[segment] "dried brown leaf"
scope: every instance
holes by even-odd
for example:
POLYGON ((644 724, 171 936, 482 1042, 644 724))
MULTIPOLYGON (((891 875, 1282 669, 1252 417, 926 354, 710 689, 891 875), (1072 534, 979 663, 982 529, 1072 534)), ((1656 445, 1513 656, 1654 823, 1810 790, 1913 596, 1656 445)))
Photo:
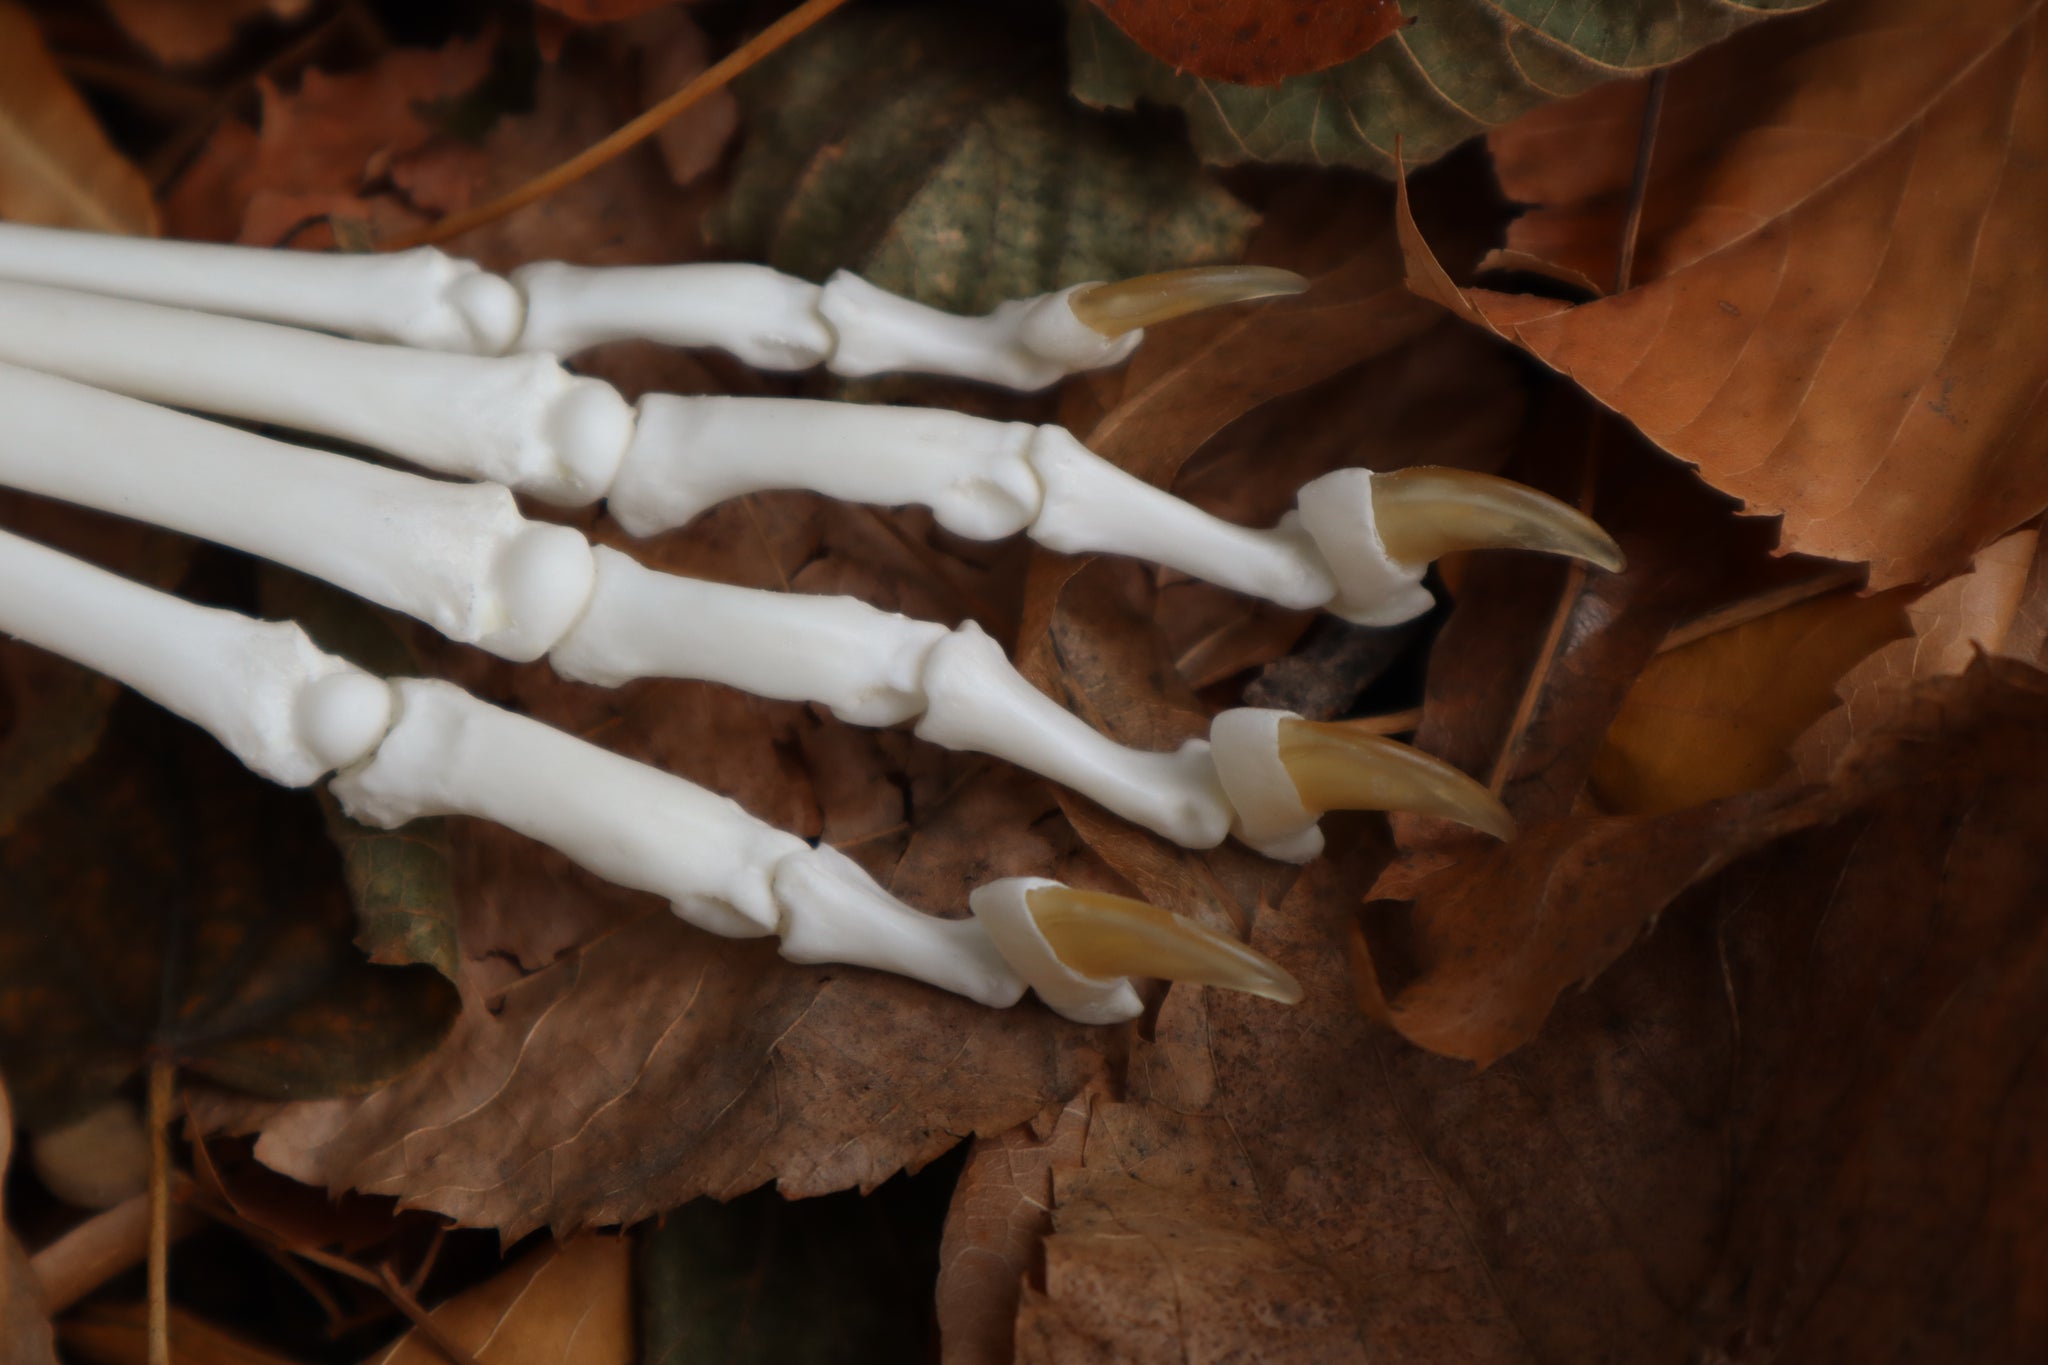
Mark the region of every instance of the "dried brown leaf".
POLYGON ((230 46, 243 26, 265 15, 284 20, 296 19, 309 8, 312 0, 104 0, 108 10, 125 31, 160 63, 173 66, 195 64, 219 55, 230 46))
POLYGON ((1818 717, 1790 746, 1792 759, 1807 781, 1821 781, 1858 736, 1889 722, 1902 706, 1909 705, 1915 683, 1963 672, 1981 651, 2042 664, 2048 636, 2048 562, 2040 553, 2038 528, 2028 527, 1996 542, 1978 554, 1970 571, 1932 589, 1904 606, 1904 637, 1869 654, 1839 679, 1834 698, 1839 704, 1818 717))
MULTIPOLYGON (((2036 447, 2045 388, 2038 356, 2048 296, 2033 262, 2043 180, 2027 170, 2048 154, 2048 50, 2039 0, 1998 0, 1945 12, 1912 0, 1845 0, 1742 35, 1673 69, 1645 202, 1631 290, 1575 307, 1536 297, 1455 288, 1414 233, 1407 237, 1416 287, 1552 365, 1758 514, 1783 514, 1785 547, 1844 560, 1869 560, 1874 588, 1953 575, 1979 549, 2048 506, 2048 467, 2024 453, 2036 447)), ((1511 235, 1512 264, 1541 263, 1600 284, 1609 279, 1642 110, 1641 86, 1610 86, 1539 114, 1495 139, 1509 194, 1543 206, 1511 235)))
POLYGON ((157 212, 147 180, 111 144, 81 97, 59 70, 29 11, 16 0, 0 0, 0 219, 123 233, 152 234, 157 230, 157 212))
POLYGON ((2048 932, 2037 910, 2048 867, 2048 812, 2039 774, 2048 749, 2048 676, 2006 663, 1924 688, 1905 723, 1864 745, 1798 833, 1785 832, 1796 798, 1726 802, 1714 812, 1642 818, 1602 865, 1583 864, 1581 890, 1612 897, 1645 878, 1682 882, 1704 819, 1755 850, 1667 910, 1657 934, 1559 1009, 1538 1040, 1484 1072, 1413 1050, 1348 1009, 1342 972, 1319 941, 1355 883, 1342 865, 1311 868, 1253 939, 1301 978, 1309 996, 1299 1011, 1269 1022, 1237 998, 1175 995, 1132 1055, 1126 1096, 1095 1107, 1081 1164, 1057 1169, 1042 1290, 1027 1289, 1016 1335, 1020 1361, 1317 1360, 2022 1359, 2048 1348, 2036 1230, 2048 1202, 2048 1172, 2027 1135, 2047 1117, 2048 932))

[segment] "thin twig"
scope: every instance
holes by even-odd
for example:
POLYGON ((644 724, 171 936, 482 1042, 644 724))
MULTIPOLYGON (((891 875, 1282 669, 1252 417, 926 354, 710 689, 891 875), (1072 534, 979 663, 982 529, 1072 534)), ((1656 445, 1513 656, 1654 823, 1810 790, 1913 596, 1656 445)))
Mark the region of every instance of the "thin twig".
POLYGON ((168 1057, 152 1060, 148 1075, 148 1121, 152 1154, 148 1189, 149 1219, 147 1286, 148 1312, 148 1359, 151 1365, 170 1365, 167 1284, 171 1183, 168 1129, 173 1109, 175 1065, 168 1057))
POLYGON ((657 133, 669 121, 726 85, 847 2, 843 0, 807 0, 673 94, 585 150, 505 194, 478 207, 461 212, 384 244, 390 250, 441 242, 494 221, 585 176, 657 133))
POLYGON ((419 1303, 407 1286, 391 1271, 389 1263, 381 1264, 378 1272, 380 1286, 395 1305, 413 1321, 416 1329, 424 1339, 456 1365, 479 1365, 474 1356, 450 1339, 419 1303))

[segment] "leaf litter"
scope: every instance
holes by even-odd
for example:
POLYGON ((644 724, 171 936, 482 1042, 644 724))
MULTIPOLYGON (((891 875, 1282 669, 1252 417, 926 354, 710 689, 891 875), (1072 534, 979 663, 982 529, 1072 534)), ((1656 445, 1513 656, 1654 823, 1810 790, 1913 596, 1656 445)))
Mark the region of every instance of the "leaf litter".
MULTIPOLYGON (((271 794, 254 815, 188 737, 153 740, 209 793, 220 856, 172 918, 258 970, 179 976, 210 991, 164 1022, 139 1007, 164 965, 135 948, 91 988, 123 1009, 83 1025, 35 946, 7 949, 8 1017, 63 1041, 0 1061, 31 1117, 108 1093, 153 1049, 178 1057, 193 1133, 245 1132, 289 1198, 239 1177, 205 1186, 255 1242, 350 1286, 373 1319, 409 1325, 353 1227, 399 1218, 564 1236, 436 1287, 390 1356, 623 1360, 630 1314, 663 1342, 774 1351, 735 1305, 808 1292, 806 1323, 861 1321, 846 1257, 895 1255, 874 1227, 810 1220, 817 1247, 777 1250, 762 1200, 899 1188, 906 1169, 951 1190, 933 1301, 945 1360, 2025 1358, 2039 1353, 2040 1048, 2048 996, 2039 931, 2044 599, 2033 486, 2024 162, 2038 126, 2038 5, 2009 0, 1947 19, 1910 0, 1840 0, 1718 42, 1755 13, 1686 0, 1663 27, 1597 4, 1569 34, 1557 14, 1416 3, 1412 25, 1363 55, 1313 43, 1278 86, 1230 87, 1138 54, 1087 5, 1036 16, 1010 45, 935 9, 854 7, 753 74, 733 103, 701 105, 666 138, 452 244, 489 265, 758 257, 816 277, 845 266, 956 308, 1100 275, 1239 256, 1307 273, 1307 295, 1160 326, 1130 364, 1021 401, 915 381, 855 393, 1065 423, 1122 466, 1240 521, 1270 525, 1301 481, 1345 464, 1495 469, 1587 504, 1630 553, 1621 577, 1484 554, 1438 567, 1438 612, 1392 646, 1119 560, 956 542, 918 514, 774 493, 722 508, 634 552, 657 566, 760 587, 856 593, 892 610, 988 628, 1047 692, 1123 741, 1168 747, 1255 687, 1335 716, 1364 710, 1496 787, 1523 827, 1503 846, 1415 818, 1333 817, 1328 858, 1300 871, 1230 848, 1190 854, 1006 766, 699 683, 654 682, 606 693, 360 619, 354 643, 726 792, 762 818, 841 848, 908 901, 954 914, 975 882, 1018 871, 1144 895, 1251 938, 1309 988, 1300 1008, 1155 988, 1136 1027, 1086 1031, 1027 1006, 995 1013, 872 972, 784 964, 766 944, 713 940, 505 832, 460 819, 394 836, 329 828, 309 798, 271 794), (1386 166, 1397 130, 1412 163, 1488 127, 1493 164, 1453 155, 1401 192, 1330 172, 1201 173, 1191 156, 1386 166), (1609 297, 1646 115, 1643 83, 1586 84, 1669 65, 1628 288, 1609 297), (1067 18, 1075 87, 1098 103, 1179 102, 1191 122, 1088 114, 1060 101, 1050 55, 1067 18), (404 980, 443 1003, 374 1009, 332 986, 404 980), (285 852, 302 855, 289 919, 250 887, 285 852), (611 1228, 670 1214, 633 1271, 611 1228), (657 1296, 746 1264, 755 1276, 729 1296, 657 1296), (1730 292, 1770 258, 1780 283, 1761 309, 1730 292), (347 1216, 320 1214, 320 1190, 354 1191, 347 1216), (293 1015, 312 963, 330 984, 293 1015), (1955 337, 1941 358, 1899 335, 1955 337)), ((628 2, 397 46, 305 27, 313 57, 269 55, 163 198, 174 235, 360 250, 487 201, 591 144, 776 11, 628 2)), ((0 647, 0 853, 47 889, 0 912, 27 926, 59 901, 140 946, 141 906, 118 878, 66 893, 81 843, 146 862, 170 804, 129 702, 18 647, 0 647)), ((577 361, 628 391, 821 393, 824 384, 628 344, 577 361)), ((13 499, 8 522, 167 585, 187 576, 182 544, 13 499)), ((191 0, 187 46, 261 51, 299 18, 191 0)), ((143 1343, 141 1306, 101 1301, 61 1317, 67 1342, 143 1343)), ((193 580, 253 606, 251 587, 205 555, 193 580)), ((180 1341, 233 1341, 174 1305, 180 1341)))

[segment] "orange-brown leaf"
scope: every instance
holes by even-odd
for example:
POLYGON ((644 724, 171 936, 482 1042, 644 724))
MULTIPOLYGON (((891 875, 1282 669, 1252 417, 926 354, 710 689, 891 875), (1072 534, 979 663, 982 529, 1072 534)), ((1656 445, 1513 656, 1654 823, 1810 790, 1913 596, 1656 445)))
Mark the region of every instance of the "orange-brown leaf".
MULTIPOLYGON (((634 1345, 631 1244, 620 1235, 584 1234, 565 1243, 544 1245, 474 1288, 435 1308, 428 1316, 441 1339, 469 1352, 480 1365, 628 1365, 637 1358, 634 1345)), ((387 1350, 375 1354, 366 1365, 443 1365, 447 1358, 425 1331, 415 1327, 387 1350)))
POLYGON ((16 0, 0 0, 0 219, 123 233, 153 234, 158 221, 150 187, 139 172, 110 143, 88 107, 59 70, 29 11, 16 0))
MULTIPOLYGON (((1873 588, 1951 575, 1981 547, 2048 506, 2048 465, 2033 457, 2048 399, 2038 348, 2048 328, 2048 282, 2034 264, 2046 182, 2030 170, 2048 155, 2048 21, 2038 0, 1997 0, 1945 12, 1915 0, 1841 0, 1789 21, 1760 27, 1673 69, 1646 199, 1633 289, 1575 307, 1529 296, 1454 288, 1413 233, 1408 238, 1415 286, 1548 362, 1760 515, 1784 514, 1784 547, 1870 564, 1873 588)), ((1542 205, 1509 241, 1515 256, 1606 284, 1643 104, 1638 90, 1611 86, 1538 115, 1497 139, 1509 193, 1542 205)))

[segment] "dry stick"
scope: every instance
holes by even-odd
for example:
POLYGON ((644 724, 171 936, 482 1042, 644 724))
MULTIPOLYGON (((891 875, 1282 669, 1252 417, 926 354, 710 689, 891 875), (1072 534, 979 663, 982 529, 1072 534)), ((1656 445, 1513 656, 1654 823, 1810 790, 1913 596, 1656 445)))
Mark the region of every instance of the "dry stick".
POLYGON ((843 0, 807 0, 667 98, 575 156, 484 205, 452 215, 418 231, 384 244, 391 250, 441 242, 494 221, 589 174, 650 137, 673 118, 720 89, 847 2, 843 0))
POLYGON ((170 1365, 167 1283, 171 1181, 168 1129, 171 1119, 176 1065, 167 1057, 152 1059, 148 1075, 148 1118, 151 1152, 149 1184, 149 1229, 147 1286, 148 1308, 148 1358, 151 1365, 170 1365))
MULTIPOLYGON (((1568 567, 1565 586, 1512 718, 1507 736, 1490 774, 1487 788, 1496 796, 1500 795, 1519 755, 1542 690, 1544 662, 1554 656, 1588 576, 1587 566, 1574 560, 1568 567)), ((1613 294, 1625 293, 1631 281, 1637 240, 1661 114, 1666 72, 1660 68, 1650 76, 1618 257, 1613 294)), ((1592 515, 1601 445, 1609 421, 1595 412, 1588 435, 1581 488, 1577 503, 1580 511, 1592 515)))

